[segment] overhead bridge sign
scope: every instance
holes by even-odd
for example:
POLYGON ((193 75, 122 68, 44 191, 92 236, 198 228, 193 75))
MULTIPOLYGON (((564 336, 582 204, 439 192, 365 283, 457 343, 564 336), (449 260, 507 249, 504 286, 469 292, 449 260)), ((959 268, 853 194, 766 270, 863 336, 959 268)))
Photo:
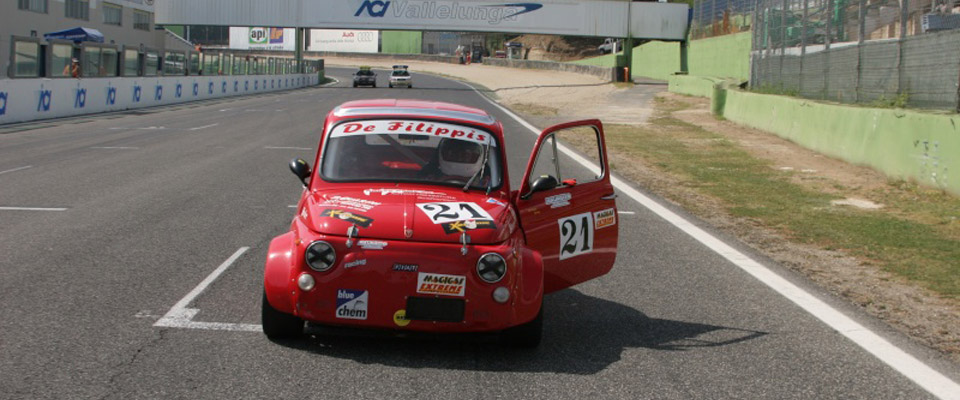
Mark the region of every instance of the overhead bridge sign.
POLYGON ((629 31, 633 37, 647 39, 683 40, 688 22, 688 5, 681 3, 633 2, 604 0, 590 1, 561 1, 555 0, 526 2, 458 0, 205 0, 200 7, 195 0, 166 0, 156 4, 156 23, 161 24, 255 26, 269 26, 382 30, 383 29, 528 33, 610 37, 627 37, 629 31))

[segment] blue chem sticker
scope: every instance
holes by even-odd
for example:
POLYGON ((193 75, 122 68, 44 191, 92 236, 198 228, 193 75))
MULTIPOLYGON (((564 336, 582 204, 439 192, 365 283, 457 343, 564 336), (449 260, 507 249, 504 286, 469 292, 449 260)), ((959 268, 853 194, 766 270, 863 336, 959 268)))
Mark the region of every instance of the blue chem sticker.
POLYGON ((193 85, 193 95, 194 97, 198 96, 199 92, 199 84, 195 82, 193 85))
POLYGON ((114 105, 116 101, 116 88, 112 87, 108 87, 107 89, 106 98, 106 105, 114 105))
POLYGON ((44 90, 42 86, 39 92, 39 99, 37 111, 41 111, 45 112, 50 110, 52 103, 52 90, 44 90))
POLYGON ((85 108, 86 94, 87 92, 85 88, 77 88, 75 96, 74 108, 85 108))
POLYGON ((141 99, 142 88, 138 85, 135 85, 133 89, 133 102, 139 102, 141 99))
POLYGON ((335 314, 336 318, 363 320, 367 320, 369 298, 368 291, 363 290, 343 289, 338 289, 337 294, 335 314))
POLYGON ((160 101, 162 100, 163 90, 163 86, 161 85, 156 85, 155 90, 155 101, 160 101))
POLYGON ((175 97, 177 98, 181 98, 182 94, 182 84, 178 83, 176 86, 175 91, 175 97))
POLYGON ((8 96, 7 92, 0 92, 0 115, 5 115, 7 103, 8 96))

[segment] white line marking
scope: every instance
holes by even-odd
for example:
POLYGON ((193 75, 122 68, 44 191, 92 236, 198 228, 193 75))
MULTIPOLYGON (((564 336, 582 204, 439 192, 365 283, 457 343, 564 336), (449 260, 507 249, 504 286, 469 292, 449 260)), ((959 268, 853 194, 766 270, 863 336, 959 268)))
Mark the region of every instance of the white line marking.
POLYGON ((139 147, 116 146, 115 146, 95 146, 89 148, 94 149, 119 149, 128 150, 139 149, 139 147))
POLYGON ((228 111, 233 109, 231 108, 226 108, 224 109, 220 109, 219 112, 223 112, 228 111))
POLYGON ((0 171, 0 175, 7 173, 9 173, 23 170, 28 169, 33 167, 29 165, 27 166, 26 166, 10 169, 11 170, 0 171))
POLYGON ((219 123, 215 123, 207 125, 193 128, 188 129, 191 131, 194 131, 212 127, 219 125, 219 123))
POLYGON ((66 208, 50 208, 28 207, 0 207, 0 210, 9 211, 64 211, 69 210, 66 208))
POLYGON ((191 320, 200 310, 186 307, 224 272, 243 254, 250 248, 248 247, 241 247, 231 256, 219 266, 184 297, 179 301, 161 318, 153 325, 157 327, 187 328, 202 329, 208 329, 223 330, 246 330, 248 327, 242 324, 229 324, 197 322, 191 320), (231 327, 239 329, 230 329, 231 327))
POLYGON ((618 211, 618 214, 630 215, 634 215, 635 213, 636 212, 628 211, 618 211))
MULTIPOLYGON (((811 294, 776 274, 766 267, 730 246, 644 195, 619 178, 611 177, 612 184, 622 192, 706 246, 729 261, 846 337, 875 357, 935 396, 941 399, 960 399, 960 385, 950 379, 811 294)), ((461 82, 472 89, 481 97, 517 121, 536 135, 541 131, 508 109, 491 100, 468 84, 461 82)), ((600 168, 569 149, 561 145, 561 151, 594 173, 599 173, 600 168)))
POLYGON ((312 148, 304 147, 284 147, 270 146, 266 146, 265 149, 286 150, 312 150, 312 148))
POLYGON ((297 208, 297 205, 289 205, 286 207, 291 208, 297 208))

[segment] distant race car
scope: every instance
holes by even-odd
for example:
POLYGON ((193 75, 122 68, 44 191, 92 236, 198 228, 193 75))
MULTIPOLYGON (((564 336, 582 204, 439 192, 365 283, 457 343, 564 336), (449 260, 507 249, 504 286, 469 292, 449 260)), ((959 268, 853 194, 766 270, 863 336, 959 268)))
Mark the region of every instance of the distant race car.
POLYGON ((377 74, 369 67, 361 66, 358 71, 354 73, 353 82, 353 87, 364 86, 369 86, 376 87, 376 82, 377 74))
POLYGON ((600 120, 584 120, 553 126, 540 133, 519 189, 511 189, 506 164, 507 157, 502 124, 483 110, 453 104, 415 100, 380 99, 346 102, 327 114, 313 167, 303 159, 293 159, 289 167, 305 186, 289 231, 271 240, 265 265, 262 307, 262 331, 272 339, 302 336, 306 322, 319 325, 399 331, 499 333, 506 344, 535 347, 541 340, 544 295, 606 274, 615 262, 618 236, 617 215, 600 120), (590 146, 600 169, 599 176, 556 151, 566 134, 580 131, 577 144, 590 146))
POLYGON ((408 66, 404 65, 394 65, 393 70, 389 79, 389 88, 398 87, 402 87, 413 88, 413 81, 412 77, 408 71, 408 66))

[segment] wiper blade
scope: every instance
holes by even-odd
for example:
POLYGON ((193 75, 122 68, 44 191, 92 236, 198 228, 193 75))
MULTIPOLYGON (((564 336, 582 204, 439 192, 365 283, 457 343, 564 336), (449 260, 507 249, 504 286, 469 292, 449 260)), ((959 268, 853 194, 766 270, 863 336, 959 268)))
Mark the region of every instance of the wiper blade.
MULTIPOLYGON (((464 192, 468 191, 469 188, 477 178, 482 176, 488 161, 489 157, 489 153, 490 143, 493 139, 490 137, 488 137, 488 141, 485 146, 481 168, 468 180, 463 188, 464 192)), ((487 194, 489 192, 490 188, 488 184, 487 194)))

